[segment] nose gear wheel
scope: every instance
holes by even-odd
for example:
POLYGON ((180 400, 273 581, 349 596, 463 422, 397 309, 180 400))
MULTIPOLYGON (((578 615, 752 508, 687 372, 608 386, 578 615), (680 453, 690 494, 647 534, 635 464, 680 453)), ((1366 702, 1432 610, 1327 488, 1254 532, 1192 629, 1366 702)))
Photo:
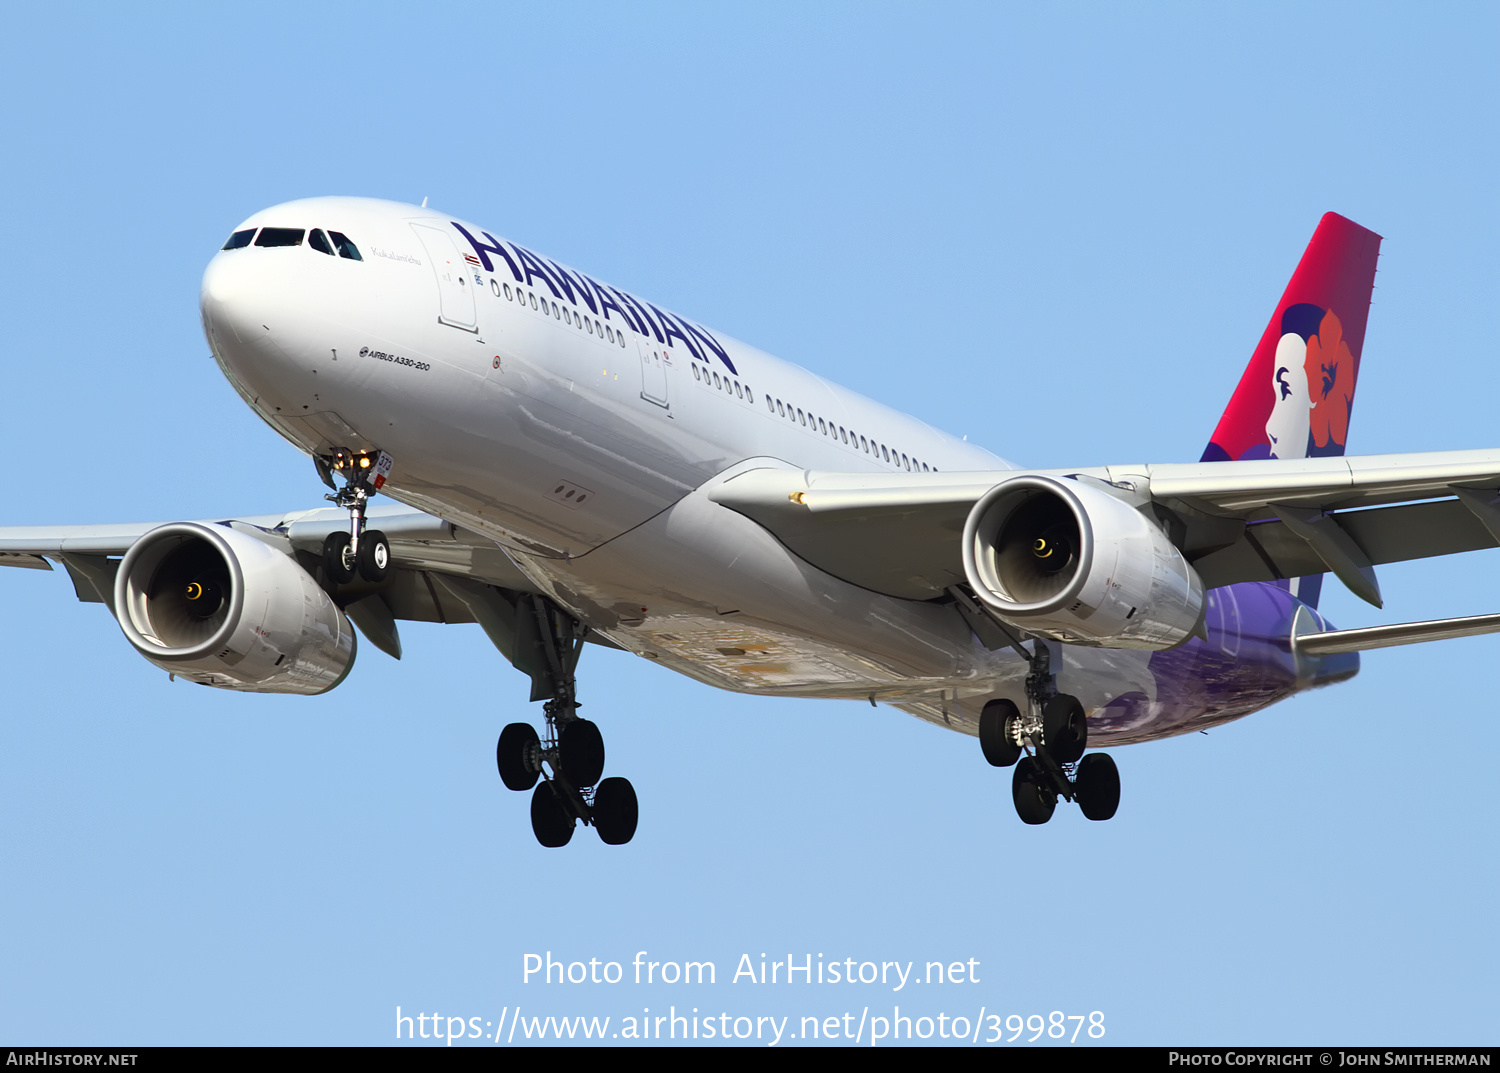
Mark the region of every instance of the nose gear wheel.
POLYGON ((390 564, 391 554, 388 540, 380 530, 366 530, 366 509, 368 501, 385 483, 394 466, 394 459, 386 451, 355 452, 347 448, 337 448, 330 456, 314 458, 319 475, 335 492, 324 498, 349 511, 349 527, 347 531, 330 533, 325 539, 322 556, 322 565, 328 580, 336 585, 346 584, 357 575, 365 581, 376 583, 385 580, 390 564), (335 476, 344 478, 344 487, 339 489, 335 482, 335 476))

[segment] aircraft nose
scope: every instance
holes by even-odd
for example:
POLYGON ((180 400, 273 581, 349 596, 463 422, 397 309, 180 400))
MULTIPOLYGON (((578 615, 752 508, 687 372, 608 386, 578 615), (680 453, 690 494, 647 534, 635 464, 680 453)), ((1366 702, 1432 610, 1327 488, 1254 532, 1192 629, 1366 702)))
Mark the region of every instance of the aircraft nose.
POLYGON ((271 281, 266 278, 264 267, 251 257, 244 256, 240 250, 241 257, 221 252, 211 261, 204 274, 200 294, 200 308, 212 342, 232 347, 234 343, 249 343, 253 341, 252 325, 267 330, 264 320, 268 302, 267 286, 271 281))
POLYGON ((205 334, 221 370, 242 393, 270 411, 301 412, 320 404, 319 393, 334 385, 319 382, 314 354, 325 344, 318 324, 310 315, 317 305, 314 288, 297 274, 295 263, 285 258, 256 256, 257 249, 220 251, 206 268, 200 292, 200 308, 205 334))

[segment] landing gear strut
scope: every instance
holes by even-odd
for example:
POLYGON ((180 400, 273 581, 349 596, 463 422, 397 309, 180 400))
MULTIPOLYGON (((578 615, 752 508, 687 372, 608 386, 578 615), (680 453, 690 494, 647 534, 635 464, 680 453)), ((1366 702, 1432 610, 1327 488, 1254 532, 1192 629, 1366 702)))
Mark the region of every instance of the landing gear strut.
POLYGON ((1015 644, 1030 665, 1026 680, 1027 710, 1024 715, 1013 701, 998 698, 985 704, 980 720, 980 743, 988 763, 1001 767, 1015 765, 1012 789, 1015 808, 1023 822, 1034 825, 1049 822, 1059 797, 1076 802, 1089 820, 1109 820, 1117 811, 1120 789, 1118 770, 1110 755, 1096 753, 1085 757, 1087 730, 1086 712, 1076 697, 1057 692, 1055 676, 1050 669, 1051 653, 1047 643, 1034 639, 1031 652, 1015 644))
POLYGON ((330 457, 315 459, 321 477, 335 492, 324 497, 349 512, 349 531, 330 533, 325 539, 322 554, 323 569, 330 581, 342 585, 352 580, 356 573, 367 582, 378 583, 385 579, 391 559, 389 543, 382 531, 366 529, 365 518, 367 502, 384 484, 393 467, 393 457, 383 451, 358 453, 345 448, 337 448, 330 457), (335 474, 346 482, 341 490, 334 483, 335 474))
POLYGON ((531 815, 534 834, 544 847, 561 847, 570 841, 577 821, 594 826, 603 842, 613 845, 628 843, 635 833, 638 817, 637 797, 629 781, 619 777, 601 779, 606 760, 602 735, 595 723, 578 716, 575 670, 584 645, 585 626, 545 597, 527 595, 517 604, 518 634, 534 639, 543 673, 531 699, 544 699, 545 737, 541 737, 529 723, 513 723, 504 728, 497 743, 496 760, 501 779, 512 791, 532 790, 531 815))

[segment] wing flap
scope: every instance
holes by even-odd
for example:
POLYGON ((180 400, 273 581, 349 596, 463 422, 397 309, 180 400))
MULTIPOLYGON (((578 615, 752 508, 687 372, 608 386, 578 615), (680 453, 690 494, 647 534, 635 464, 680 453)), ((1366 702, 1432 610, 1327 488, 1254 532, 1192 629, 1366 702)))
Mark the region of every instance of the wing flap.
POLYGON ((0 552, 0 566, 45 570, 49 571, 53 569, 47 559, 38 555, 23 553, 0 552))
MULTIPOLYGON (((1490 548, 1500 544, 1484 525, 1455 498, 1337 513, 1329 515, 1366 555, 1372 566, 1490 548)), ((1208 588, 1246 581, 1271 581, 1325 572, 1330 567, 1311 546, 1278 519, 1246 524, 1242 540, 1190 561, 1208 588)))

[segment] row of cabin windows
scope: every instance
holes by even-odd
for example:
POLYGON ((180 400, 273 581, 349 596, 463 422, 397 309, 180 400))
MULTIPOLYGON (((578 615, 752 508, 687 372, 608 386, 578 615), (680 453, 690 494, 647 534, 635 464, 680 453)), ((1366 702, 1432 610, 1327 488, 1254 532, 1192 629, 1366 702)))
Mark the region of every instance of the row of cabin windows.
POLYGON ((230 250, 244 248, 253 244, 258 247, 289 247, 302 245, 305 237, 311 248, 323 254, 355 260, 362 260, 362 256, 353 242, 343 233, 331 230, 325 235, 323 230, 314 228, 309 232, 304 229, 266 227, 260 229, 257 238, 257 229, 253 228, 234 232, 221 249, 230 250))
POLYGON ((711 382, 713 387, 734 395, 753 404, 754 400, 753 393, 749 387, 727 376, 721 377, 717 371, 701 370, 697 364, 693 364, 692 368, 695 379, 699 379, 706 384, 711 382))
MULTIPOLYGON (((890 464, 916 472, 934 472, 935 468, 895 450, 801 409, 785 404, 781 400, 766 396, 768 410, 874 456, 890 464)), ((717 371, 704 370, 694 363, 692 367, 695 379, 753 403, 754 395, 750 388, 727 376, 721 377, 717 371)))
POLYGON ((509 283, 503 284, 492 278, 491 287, 495 296, 516 302, 525 306, 528 302, 533 310, 538 310, 544 314, 550 311, 554 318, 588 333, 617 344, 621 347, 625 347, 625 333, 582 314, 571 311, 568 307, 549 300, 544 296, 539 299, 535 293, 523 290, 518 285, 513 291, 509 283))
POLYGON ((865 437, 816 415, 767 396, 768 410, 820 433, 863 451, 899 468, 915 472, 933 472, 936 468, 885 445, 865 437))

